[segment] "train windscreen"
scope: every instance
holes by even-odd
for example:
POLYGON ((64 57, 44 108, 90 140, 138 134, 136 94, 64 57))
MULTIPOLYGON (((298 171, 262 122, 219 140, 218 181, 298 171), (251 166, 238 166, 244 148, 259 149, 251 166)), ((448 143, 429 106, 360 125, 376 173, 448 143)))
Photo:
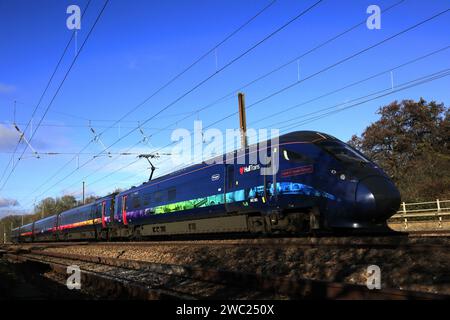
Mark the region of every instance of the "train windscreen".
POLYGON ((345 144, 332 141, 323 141, 317 144, 317 145, 340 160, 344 162, 353 162, 366 163, 371 161, 349 146, 345 144))
POLYGON ((283 156, 285 160, 292 162, 301 163, 311 163, 313 162, 312 159, 305 155, 294 151, 283 148, 282 151, 283 156))

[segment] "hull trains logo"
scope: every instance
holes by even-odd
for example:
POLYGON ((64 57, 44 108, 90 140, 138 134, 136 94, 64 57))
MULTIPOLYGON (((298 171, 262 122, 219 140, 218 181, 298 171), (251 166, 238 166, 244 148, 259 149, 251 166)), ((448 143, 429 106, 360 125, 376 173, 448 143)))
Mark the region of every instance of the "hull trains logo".
POLYGON ((246 173, 250 172, 261 169, 259 164, 256 165, 250 165, 242 167, 239 168, 239 171, 242 176, 245 172, 246 173))

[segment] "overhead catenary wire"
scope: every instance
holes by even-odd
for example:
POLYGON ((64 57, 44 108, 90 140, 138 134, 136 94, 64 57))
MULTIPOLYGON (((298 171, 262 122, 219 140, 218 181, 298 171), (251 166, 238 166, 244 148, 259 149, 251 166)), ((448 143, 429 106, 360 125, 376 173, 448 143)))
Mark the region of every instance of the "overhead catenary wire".
MULTIPOLYGON (((341 37, 357 28, 366 24, 366 18, 351 27, 326 40, 318 45, 299 55, 275 68, 264 74, 256 78, 223 96, 206 105, 205 106, 190 112, 183 118, 176 122, 181 122, 198 113, 206 110, 218 104, 235 98, 235 94, 260 81, 290 65, 294 62, 296 62, 317 50, 336 40, 341 37)), ((401 0, 382 10, 383 14, 387 13, 393 8, 406 1, 405 0, 401 0)), ((172 130, 171 127, 176 123, 172 123, 167 126, 163 128, 157 129, 157 132, 151 134, 151 137, 155 136, 156 134, 165 130, 172 130)))
POLYGON ((382 98, 392 94, 412 88, 417 86, 423 84, 440 79, 445 77, 450 76, 450 68, 446 68, 434 73, 409 81, 398 86, 391 87, 372 93, 369 95, 352 100, 352 101, 364 99, 373 95, 376 97, 369 98, 365 100, 346 106, 339 108, 328 107, 317 111, 316 113, 326 111, 328 112, 291 124, 286 126, 280 127, 288 130, 294 126, 298 126, 306 124, 343 111, 348 109, 353 108, 362 104, 382 98), (327 111, 331 109, 335 110, 327 111), (396 87, 400 87, 396 89, 396 87))
MULTIPOLYGON (((366 52, 387 42, 428 22, 448 12, 450 9, 448 9, 438 13, 407 28, 372 45, 332 64, 320 70, 305 78, 300 81, 296 81, 293 83, 263 98, 248 106, 247 109, 248 109, 281 93, 303 82, 324 72, 333 68, 366 52)), ((234 111, 233 113, 214 122, 206 127, 204 129, 211 127, 216 124, 227 119, 236 114, 234 111)), ((59 183, 63 181, 77 170, 74 170, 73 172, 57 182, 56 184, 49 188, 50 189, 57 185, 59 183)), ((173 142, 169 144, 156 151, 157 152, 175 143, 173 142)))
MULTIPOLYGON (((446 11, 442 13, 445 13, 446 11)), ((448 11, 448 10, 447 10, 448 11)))
MULTIPOLYGON (((222 40, 195 60, 180 72, 173 77, 157 89, 140 103, 134 107, 123 116, 119 119, 114 121, 112 125, 108 127, 100 133, 100 135, 104 134, 106 131, 122 121, 129 115, 135 111, 146 103, 152 98, 178 79, 184 74, 190 70, 201 61, 205 58, 211 53, 243 29, 264 12, 270 8, 277 0, 274 0, 265 6, 249 19, 228 35, 222 40)), ((50 181, 66 168, 73 160, 78 159, 76 155, 65 164, 61 167, 48 179, 40 186, 42 186, 46 184, 50 181)), ((89 141, 80 151, 81 152, 85 151, 93 141, 89 141)), ((31 193, 33 193, 40 189, 40 187, 31 193)))
MULTIPOLYGON (((287 108, 282 111, 284 112, 291 111, 305 105, 344 90, 362 83, 376 78, 380 76, 414 63, 444 51, 450 49, 450 45, 446 46, 438 49, 415 58, 399 65, 389 68, 377 73, 365 78, 331 91, 319 96, 303 102, 294 105, 287 108)), ((251 122, 251 124, 255 124, 280 114, 280 112, 268 115, 251 122)))
MULTIPOLYGON (((234 58, 212 74, 207 77, 199 82, 194 86, 188 90, 171 102, 162 108, 157 112, 153 115, 143 121, 141 125, 144 125, 155 118, 157 116, 174 105, 188 95, 197 89, 205 83, 214 77, 219 73, 227 68, 245 56, 260 45, 271 38, 275 35, 300 18, 320 4, 324 0, 319 0, 278 28, 274 31, 269 34, 246 50, 234 58)), ((108 146, 107 149, 115 145, 122 140, 127 137, 134 132, 140 128, 138 126, 121 137, 108 146)))
MULTIPOLYGON (((342 59, 325 67, 318 71, 304 78, 299 81, 296 81, 266 96, 247 106, 246 108, 247 110, 259 104, 296 86, 321 74, 358 56, 387 42, 428 22, 448 12, 450 9, 447 9, 424 20, 411 26, 370 46, 365 48, 342 59)), ((238 112, 235 111, 226 116, 225 116, 210 124, 203 129, 209 128, 215 125, 236 115, 238 112)), ((172 142, 161 148, 166 148, 175 143, 176 142, 172 142)))
MULTIPOLYGON (((85 128, 90 129, 88 128, 93 127, 88 124, 73 124, 53 123, 43 123, 42 122, 41 127, 45 127, 64 128, 85 128)), ((162 130, 162 131, 166 130, 170 130, 171 129, 163 128, 145 127, 141 127, 144 129, 149 130, 162 130)), ((120 128, 125 129, 130 129, 135 127, 133 126, 120 126, 120 128)), ((0 121, 0 124, 6 124, 4 125, 10 124, 10 122, 6 121, 0 121)), ((108 126, 95 126, 98 129, 105 128, 108 126)), ((24 125, 27 123, 18 122, 17 125, 24 125)), ((136 123, 139 121, 134 121, 132 122, 136 123)))
MULTIPOLYGON (((296 81, 289 85, 251 104, 246 107, 248 109, 269 99, 310 79, 354 58, 387 42, 414 29, 447 13, 450 11, 450 9, 446 9, 426 19, 407 28, 372 45, 332 64, 306 77, 301 79, 300 81, 296 81)), ((210 125, 211 126, 216 124, 237 114, 237 112, 233 112, 226 117, 215 122, 210 125)))
MULTIPOLYGON (((40 106, 44 97, 45 96, 56 73, 59 68, 68 49, 74 38, 75 32, 72 32, 71 36, 64 49, 48 81, 36 105, 33 109, 31 116, 23 132, 25 134, 29 127, 31 122, 40 106)), ((4 170, 0 179, 0 183, 2 181, 10 165, 13 161, 13 159, 20 145, 21 140, 20 138, 15 147, 13 153, 4 170)), ((91 0, 89 0, 85 7, 83 11, 83 16, 89 7, 91 0)))
MULTIPOLYGON (((80 54, 85 46, 93 31, 104 11, 106 7, 110 0, 105 0, 104 4, 102 8, 98 14, 95 20, 82 44, 76 54, 64 76, 52 98, 46 108, 30 138, 28 142, 31 142, 45 117, 53 103, 61 89, 80 54)), ((3 190, 9 179, 14 172, 19 162, 18 160, 14 165, 12 169, 0 188, 0 191, 3 190)), ((20 157, 26 152, 27 147, 25 147, 20 157)))
MULTIPOLYGON (((95 122, 103 122, 101 123, 110 122, 117 122, 118 120, 116 119, 99 119, 91 118, 91 119, 84 116, 77 115, 69 113, 56 110, 49 110, 49 113, 62 115, 63 116, 70 118, 81 120, 88 122, 88 121, 95 122)), ((168 118, 186 114, 190 113, 192 112, 179 112, 175 114, 169 114, 161 115, 160 118, 168 118)), ((123 119, 118 121, 121 123, 135 123, 139 121, 140 120, 126 120, 123 119)), ((15 102, 22 105, 29 106, 27 103, 20 101, 16 100, 12 100, 13 104, 15 102)), ((106 128, 106 126, 103 127, 106 128)), ((11 100, 6 100, 9 101, 11 100)))
MULTIPOLYGON (((252 51, 259 46, 296 21, 319 5, 323 0, 319 0, 314 3, 310 6, 302 11, 298 14, 276 29, 257 42, 241 53, 228 62, 223 66, 188 90, 178 97, 173 101, 148 118, 141 122, 141 125, 144 125, 166 110, 168 109, 211 79, 221 72, 229 67, 252 51)), ((113 142, 113 143, 106 147, 105 151, 110 148, 130 135, 139 129, 139 125, 133 129, 113 142)), ((78 170, 86 165, 94 159, 89 159, 89 160, 80 165, 80 166, 60 180, 54 185, 56 185, 68 178, 70 176, 78 170)))
MULTIPOLYGON (((238 33, 269 8, 277 1, 273 0, 269 3, 243 24, 236 29, 228 35, 222 40, 198 58, 179 73, 173 77, 163 85, 156 90, 142 101, 127 112, 119 119, 114 122, 112 126, 116 125, 121 121, 144 105, 151 99, 178 79, 190 70, 201 61, 211 54, 218 48, 238 33)), ((107 131, 105 130, 99 134, 102 134, 107 131)))
MULTIPOLYGON (((341 103, 315 111, 306 115, 295 117, 295 119, 320 113, 324 111, 327 111, 326 113, 309 118, 281 128, 285 128, 285 130, 280 131, 280 134, 284 133, 290 130, 294 127, 298 127, 303 125, 351 108, 353 108, 367 103, 411 88, 430 82, 449 76, 450 76, 450 68, 446 68, 434 73, 411 80, 396 86, 392 90, 391 86, 385 89, 373 92, 369 94, 341 103), (338 108, 339 107, 353 101, 357 101, 359 100, 363 100, 344 107, 338 108), (374 96, 376 97, 369 98, 369 97, 374 96), (328 110, 335 109, 335 110, 328 111, 328 110)), ((182 169, 186 166, 184 164, 175 168, 171 168, 169 172, 173 172, 182 169)), ((267 127, 273 127, 274 124, 271 124, 267 127)), ((225 147, 232 147, 232 145, 228 145, 225 147)))
MULTIPOLYGON (((317 1, 306 9, 302 11, 294 17, 259 41, 243 52, 241 53, 223 66, 207 77, 199 82, 194 86, 185 92, 180 96, 173 101, 166 105, 153 115, 143 121, 142 121, 141 125, 144 125, 169 108, 178 102, 201 86, 221 72, 229 67, 252 51, 263 43, 265 42, 297 20, 313 9, 324 0, 317 1)), ((122 137, 121 137, 107 147, 109 148, 116 144, 128 136, 132 133, 139 129, 139 125, 137 127, 130 131, 122 137)))
MULTIPOLYGON (((391 87, 383 90, 385 93, 379 95, 375 92, 358 98, 353 100, 360 100, 370 96, 376 95, 377 96, 350 105, 316 117, 307 119, 300 123, 296 125, 297 127, 303 125, 348 109, 356 107, 392 94, 412 88, 420 85, 440 79, 444 77, 450 76, 450 68, 447 68, 435 73, 412 80, 402 84, 396 89, 392 90, 391 87)), ((134 165, 137 161, 132 162, 123 166, 116 170, 90 183, 92 185, 104 180, 109 177, 116 173, 134 165)), ((161 176, 163 176, 171 172, 175 172, 184 168, 182 165, 181 167, 169 169, 168 171, 162 173, 161 176)), ((136 173, 126 178, 129 179, 142 174, 136 173)), ((288 131, 290 129, 282 131, 288 131)), ((320 111, 324 109, 318 110, 320 111)), ((280 130, 280 134, 282 133, 280 130)))
MULTIPOLYGON (((81 179, 86 180, 98 172, 105 169, 109 166, 111 166, 115 165, 115 161, 119 159, 121 155, 117 155, 106 165, 101 165, 97 168, 88 174, 82 177, 84 178, 81 179)), ((125 153, 129 153, 131 152, 128 152, 143 142, 139 141, 133 145, 127 149, 126 149, 125 153)), ((45 194, 45 193, 53 188, 53 186, 41 192, 38 196, 39 197, 45 194)), ((68 188, 78 185, 79 183, 77 180, 75 183, 71 184, 68 188)), ((137 156, 141 153, 136 153, 136 157, 137 156)), ((139 160, 135 160, 133 163, 137 162, 139 160)))
MULTIPOLYGON (((303 105, 320 99, 330 95, 349 88, 356 85, 375 78, 381 75, 385 74, 389 72, 406 66, 431 56, 449 49, 450 45, 441 48, 433 51, 412 59, 408 61, 382 71, 360 80, 351 83, 340 88, 321 95, 315 98, 305 102, 295 105, 295 107, 303 105)), ((296 119, 307 116, 313 115, 320 112, 334 108, 359 100, 367 98, 376 94, 381 93, 389 89, 385 89, 355 99, 334 105, 334 106, 319 110, 299 117, 293 118, 296 119)), ((104 180, 105 179, 120 171, 125 169, 135 164, 138 161, 134 161, 126 165, 125 165, 90 183, 92 185, 104 180)), ((407 89, 405 88, 400 89, 391 92, 388 94, 392 94, 407 89)), ((268 117, 273 117, 282 112, 286 109, 283 110, 272 114, 268 117)), ((354 105, 359 105, 376 99, 370 99, 372 100, 365 101, 354 105)), ((276 122, 269 125, 270 128, 280 123, 276 122)), ((181 169, 182 167, 172 168, 170 171, 181 169)), ((406 85, 418 80, 417 79, 406 83, 406 85)), ((156 152, 160 152, 164 147, 155 151, 156 152)), ((76 183, 72 185, 76 185, 80 182, 76 182, 76 183)), ((141 175, 139 173, 133 176, 141 175)), ((292 106, 288 108, 289 110, 292 106)), ((96 170, 97 172, 101 170, 96 170)), ((421 80, 422 78, 418 79, 421 80)), ((86 177, 82 178, 85 179, 86 177)))
MULTIPOLYGON (((96 152, 86 152, 79 154, 81 153, 75 152, 62 152, 51 151, 47 152, 40 152, 39 155, 42 156, 51 156, 68 155, 72 155, 76 154, 92 156, 94 155, 98 155, 98 153, 96 152)), ((140 153, 120 152, 108 152, 104 154, 107 155, 137 155, 140 153)), ((1 151, 0 154, 10 154, 13 152, 11 151, 1 151)), ((25 155, 34 155, 34 153, 28 153, 25 155)))

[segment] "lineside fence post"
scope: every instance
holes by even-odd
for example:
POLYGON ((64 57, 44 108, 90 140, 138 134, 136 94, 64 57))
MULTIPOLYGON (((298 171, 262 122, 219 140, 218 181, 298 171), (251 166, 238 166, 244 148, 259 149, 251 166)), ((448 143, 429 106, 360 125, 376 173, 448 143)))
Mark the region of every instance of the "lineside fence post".
POLYGON ((407 229, 408 227, 406 213, 406 206, 405 202, 402 202, 402 208, 404 220, 404 229, 407 229))
POLYGON ((441 208, 439 199, 436 199, 437 207, 438 224, 438 228, 442 228, 442 216, 440 215, 441 211, 441 208))

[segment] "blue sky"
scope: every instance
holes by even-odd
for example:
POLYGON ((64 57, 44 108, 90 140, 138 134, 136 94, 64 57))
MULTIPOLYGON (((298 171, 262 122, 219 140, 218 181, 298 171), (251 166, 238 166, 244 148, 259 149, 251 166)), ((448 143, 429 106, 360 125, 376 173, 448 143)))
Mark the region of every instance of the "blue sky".
MULTIPOLYGON (((89 123, 98 133, 149 96, 158 88, 244 23, 270 2, 259 0, 161 1, 113 0, 108 5, 31 143, 38 152, 78 153, 92 138, 89 123)), ((269 39, 143 126, 146 135, 155 134, 147 145, 142 143, 130 151, 134 153, 151 152, 170 143, 171 130, 156 130, 164 127, 193 129, 193 120, 200 119, 205 126, 237 110, 237 98, 234 97, 181 121, 187 114, 220 98, 362 21, 368 17, 366 10, 369 5, 376 4, 383 10, 399 0, 355 1, 325 1, 269 39)), ((88 1, 45 0, 41 1, 0 0, 0 176, 5 170, 18 139, 11 125, 14 120, 14 100, 16 104, 15 121, 24 129, 72 32, 66 28, 66 8, 73 3, 84 9, 88 1)), ((297 85, 247 110, 248 126, 258 119, 268 118, 255 124, 254 128, 271 128, 273 123, 278 123, 391 87, 391 77, 389 72, 366 82, 286 112, 282 110, 450 45, 450 12, 297 85)), ((99 157, 61 181, 77 167, 77 161, 68 162, 74 155, 43 156, 38 160, 27 152, 0 193, 0 215, 9 212, 24 212, 45 196, 72 194, 79 198, 83 177, 86 181, 88 194, 103 195, 117 187, 127 187, 144 181, 148 175, 147 164, 142 160, 121 171, 115 170, 136 160, 136 155, 115 158, 99 157), (66 167, 45 185, 44 183, 67 163, 66 167)), ((381 15, 381 30, 370 30, 363 25, 245 89, 247 106, 286 86, 311 75, 338 61, 449 8, 448 0, 406 0, 381 15)), ((117 126, 102 134, 101 142, 108 146, 187 91, 315 2, 310 1, 278 0, 253 21, 188 72, 151 99, 117 126)), ((346 141, 378 118, 376 109, 394 100, 423 98, 450 104, 449 77, 435 81, 389 95, 333 115, 288 130, 314 130, 326 132, 346 141)), ((427 58, 393 71, 394 86, 450 67, 450 50, 444 50, 427 58)), ((75 46, 73 41, 33 121, 33 129, 45 110, 75 55, 75 46)), ((77 34, 78 49, 104 2, 99 0, 92 0, 77 34)), ((123 152, 143 138, 137 130, 110 148, 110 152, 123 152)), ((91 144, 78 159, 80 164, 92 159, 92 155, 103 150, 100 142, 91 144)), ((237 115, 213 126, 219 129, 238 127, 237 115)), ((160 174, 175 168, 164 157, 155 163, 160 174)))

